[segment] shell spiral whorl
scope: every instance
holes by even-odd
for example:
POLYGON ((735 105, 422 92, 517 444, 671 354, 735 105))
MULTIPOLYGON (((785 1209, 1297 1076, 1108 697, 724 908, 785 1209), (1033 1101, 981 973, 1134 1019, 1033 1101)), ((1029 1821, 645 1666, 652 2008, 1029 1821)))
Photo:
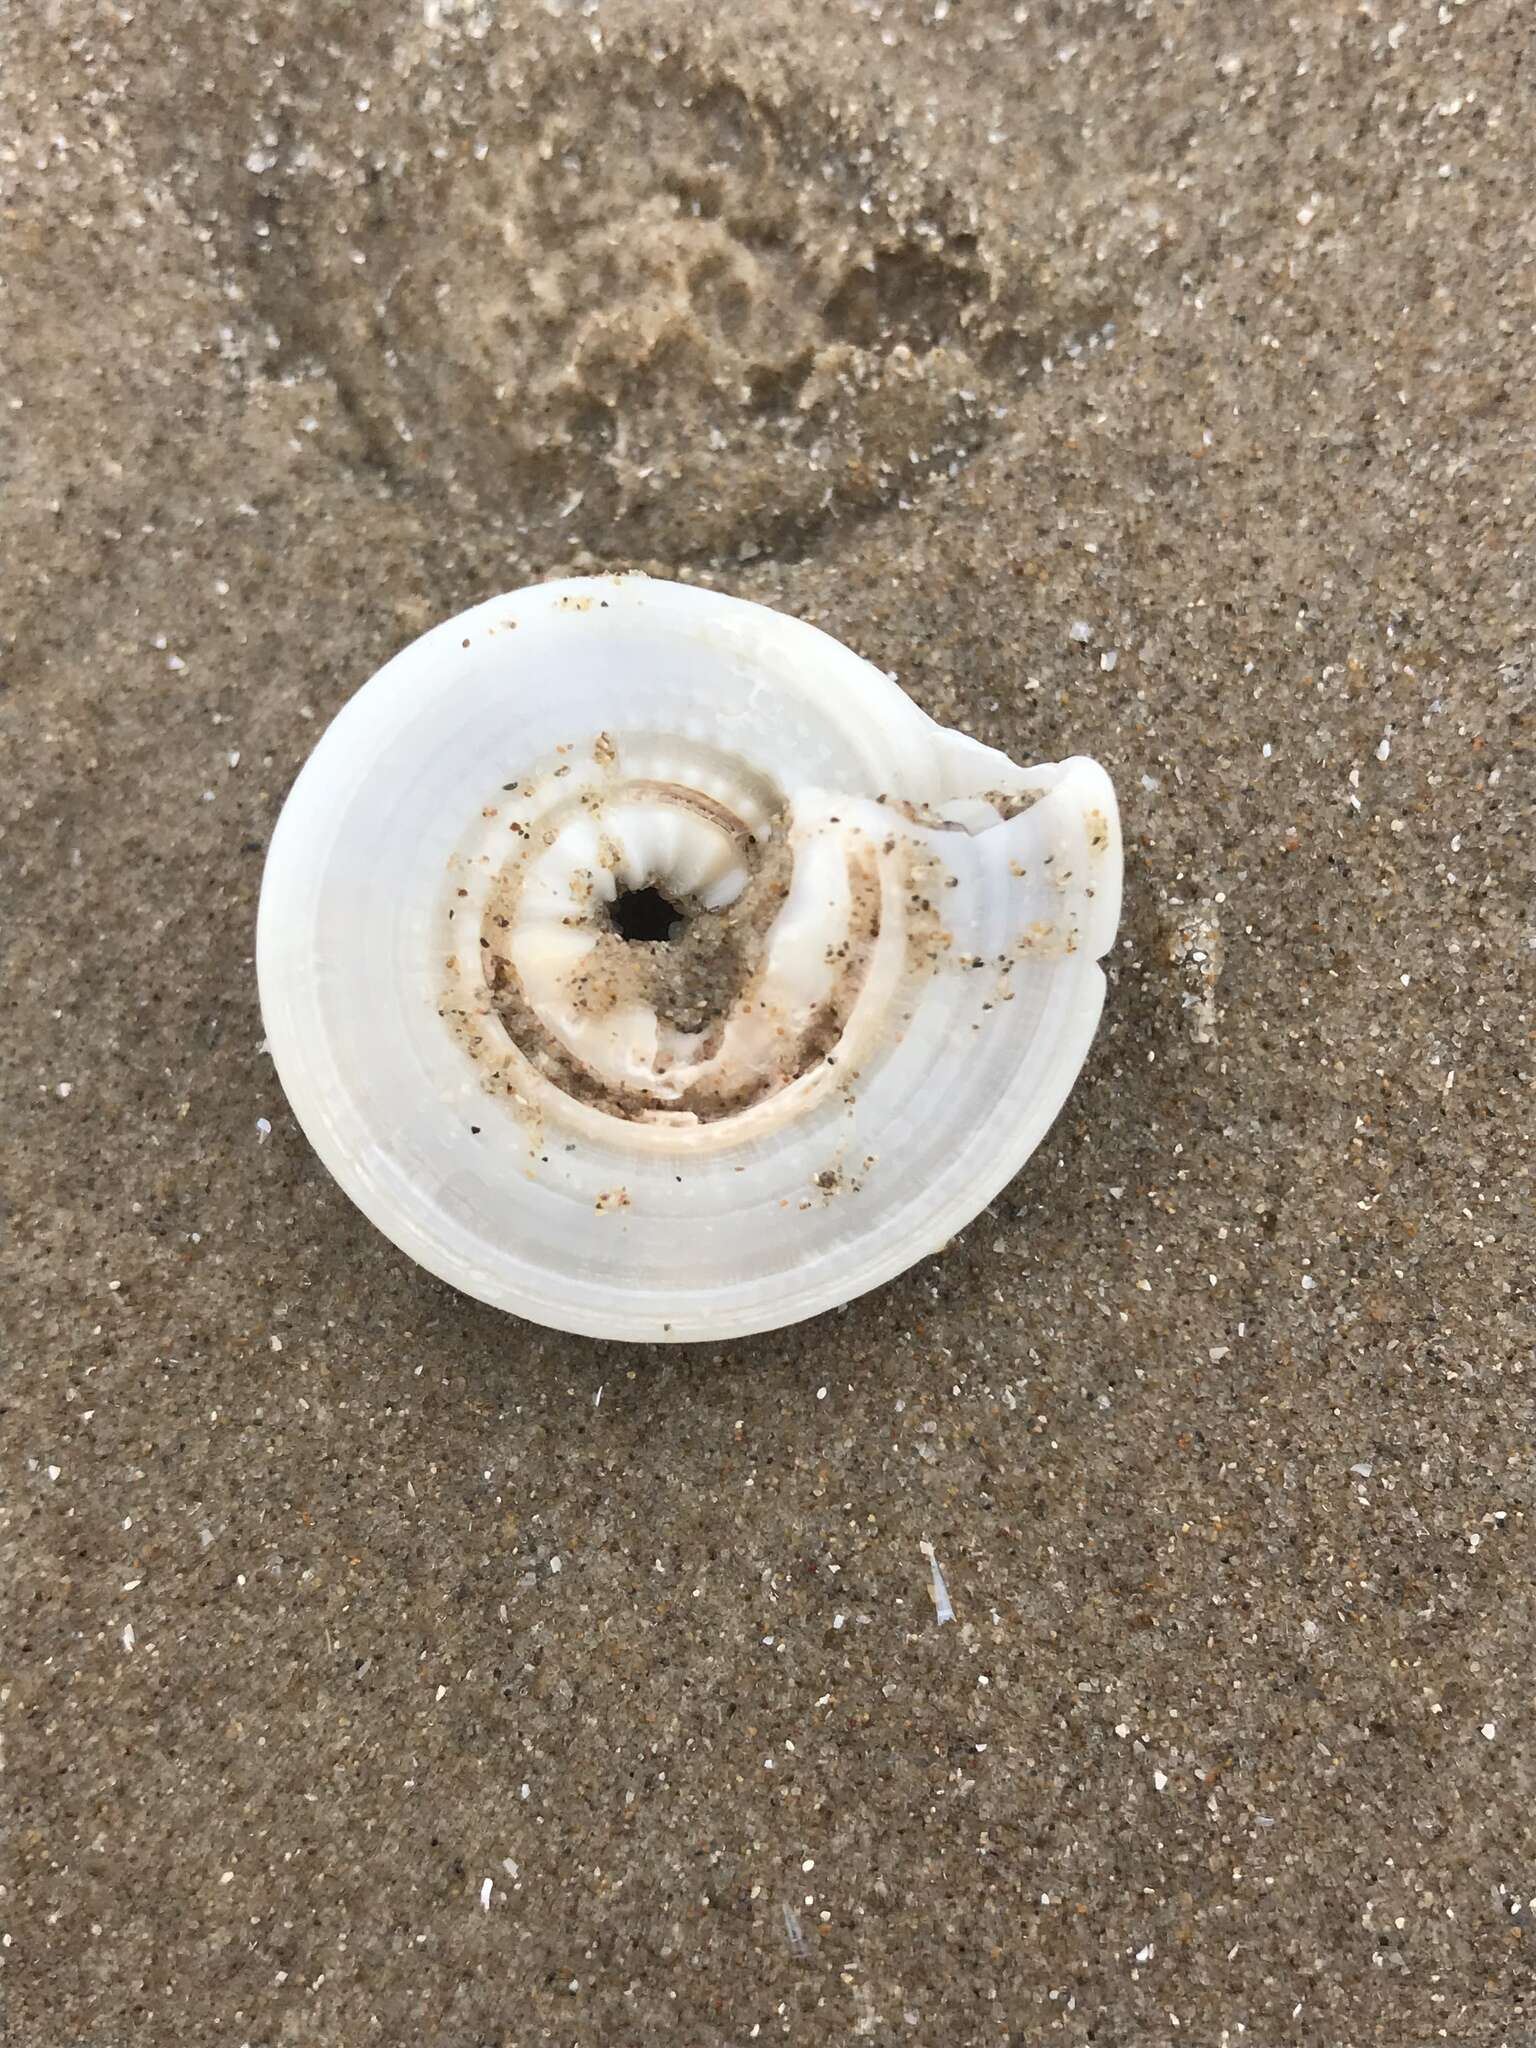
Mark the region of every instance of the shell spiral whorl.
POLYGON ((263 890, 258 957, 269 1043, 300 1121, 341 1184, 389 1235, 440 1276, 497 1305, 591 1335, 689 1339, 774 1327, 848 1299, 937 1247, 987 1202, 1043 1135, 1087 1053, 1104 991, 1097 960, 1115 934, 1122 860, 1113 794, 1103 770, 1083 759, 1030 771, 926 718, 887 677, 812 627, 718 593, 627 576, 531 587, 451 620, 400 654, 341 711, 300 776, 275 834, 263 890))

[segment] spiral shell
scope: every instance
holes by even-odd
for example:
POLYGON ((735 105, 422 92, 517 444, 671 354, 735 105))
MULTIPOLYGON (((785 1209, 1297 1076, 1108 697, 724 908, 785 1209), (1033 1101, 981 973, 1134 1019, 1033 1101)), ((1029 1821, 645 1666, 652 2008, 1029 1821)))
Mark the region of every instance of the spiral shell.
POLYGON ((267 1037, 290 1103, 321 1159, 364 1212, 412 1257, 459 1289, 547 1325, 600 1337, 678 1341, 727 1337, 788 1323, 848 1300, 941 1246, 999 1190, 1042 1139, 1086 1057, 1104 997, 1099 961, 1117 929, 1122 859, 1115 795, 1102 768, 1084 758, 1029 769, 931 720, 884 674, 815 628, 745 600, 629 575, 537 585, 482 604, 426 634, 390 662, 343 707, 298 777, 275 831, 262 888, 257 963, 267 1037))

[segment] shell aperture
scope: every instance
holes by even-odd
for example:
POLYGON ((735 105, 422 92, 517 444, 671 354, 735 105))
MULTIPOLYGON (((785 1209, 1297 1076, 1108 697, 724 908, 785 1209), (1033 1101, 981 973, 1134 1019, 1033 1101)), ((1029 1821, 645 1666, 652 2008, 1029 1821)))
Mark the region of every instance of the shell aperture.
POLYGON ((628 575, 533 586, 464 612, 399 653, 340 711, 299 776, 275 831, 263 884, 257 959, 268 1040, 295 1113, 325 1164, 372 1220, 415 1259, 471 1295, 555 1327, 611 1338, 693 1341, 775 1327, 845 1302, 941 1246, 1010 1179, 1047 1130, 1085 1059, 1103 1000, 1102 956, 1118 924, 1122 853, 1113 789, 1100 766, 1083 758, 1031 769, 933 722, 884 674, 812 626, 724 594, 628 575))

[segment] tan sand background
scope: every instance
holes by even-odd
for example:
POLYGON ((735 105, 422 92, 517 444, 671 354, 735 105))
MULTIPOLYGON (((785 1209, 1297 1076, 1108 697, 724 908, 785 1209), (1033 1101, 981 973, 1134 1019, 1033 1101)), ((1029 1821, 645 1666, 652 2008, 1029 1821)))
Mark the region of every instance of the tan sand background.
POLYGON ((1536 25, 1520 0, 737 4, 20 0, 0 15, 0 807, 5 884, 6 2040, 20 2048, 820 2041, 1216 2048, 1530 2044, 1536 1910, 1531 1149, 1536 883, 1531 787, 1536 25), (310 1156, 264 1058, 250 954, 262 854, 285 791, 328 715, 406 638, 497 588, 594 563, 696 577, 811 617, 896 673, 924 707, 1024 759, 1097 753, 1125 807, 1127 903, 1102 1036, 1050 1143, 958 1242, 876 1296, 809 1326, 726 1348, 660 1353, 551 1336, 451 1295, 372 1232, 310 1156), (934 1544, 958 1618, 938 1628, 922 1541, 934 1544))

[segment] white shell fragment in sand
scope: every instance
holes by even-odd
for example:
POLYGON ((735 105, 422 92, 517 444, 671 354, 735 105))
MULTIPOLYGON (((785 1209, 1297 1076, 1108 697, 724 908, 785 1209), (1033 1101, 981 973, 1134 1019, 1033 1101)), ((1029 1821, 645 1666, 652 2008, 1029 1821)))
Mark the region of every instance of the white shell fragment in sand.
POLYGON ((393 659, 340 711, 299 776, 275 830, 263 884, 257 955, 265 1031, 291 1106, 326 1166, 376 1225, 428 1269, 479 1299, 554 1327, 615 1339, 697 1341, 772 1328, 844 1303, 940 1247, 996 1194, 1043 1138, 1084 1061, 1104 999, 1099 961, 1117 930, 1122 860, 1116 801, 1103 768, 1084 758, 1029 769, 931 720, 887 676, 812 626, 723 594, 631 576, 533 585, 433 629, 393 659))

